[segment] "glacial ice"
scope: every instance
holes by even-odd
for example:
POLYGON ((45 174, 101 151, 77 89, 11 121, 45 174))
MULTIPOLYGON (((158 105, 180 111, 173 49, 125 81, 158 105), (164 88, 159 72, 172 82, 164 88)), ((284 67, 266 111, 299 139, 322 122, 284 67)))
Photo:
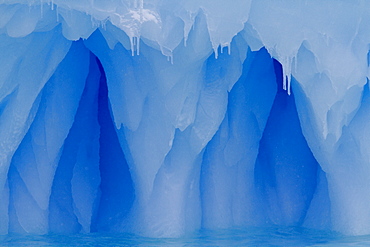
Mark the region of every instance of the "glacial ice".
POLYGON ((48 233, 127 232, 153 237, 177 237, 196 230, 271 225, 296 226, 335 231, 350 235, 370 234, 370 101, 369 84, 370 4, 364 0, 297 1, 249 0, 222 1, 118 0, 0 0, 0 234, 15 233, 44 234, 48 233))

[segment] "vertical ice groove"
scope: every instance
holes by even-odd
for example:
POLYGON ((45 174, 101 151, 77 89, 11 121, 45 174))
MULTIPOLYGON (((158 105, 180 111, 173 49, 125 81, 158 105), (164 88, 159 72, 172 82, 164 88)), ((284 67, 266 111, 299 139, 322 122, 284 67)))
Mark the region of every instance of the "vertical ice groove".
MULTIPOLYGON (((280 86, 277 94, 262 138, 260 142, 260 146, 257 163, 255 169, 258 193, 262 197, 263 205, 263 210, 271 222, 278 225, 299 226, 303 223, 315 191, 317 186, 316 179, 318 164, 312 154, 302 133, 293 95, 289 96, 283 91, 280 86)), ((280 77, 277 81, 280 85, 283 72, 281 67, 275 66, 276 75, 280 77)))
POLYGON ((369 127, 370 97, 368 86, 365 84, 360 107, 349 126, 344 128, 341 137, 338 141, 338 144, 334 154, 330 158, 330 163, 328 181, 329 190, 331 201, 331 216, 334 230, 352 235, 361 235, 368 234, 370 227, 370 215, 367 209, 370 205, 369 192, 366 188, 370 187, 369 182, 370 170, 368 165, 370 160, 369 155, 369 151, 370 131, 369 127))
MULTIPOLYGON (((328 189, 331 205, 331 221, 333 229, 337 230, 343 233, 356 235, 363 234, 368 231, 369 227, 363 220, 369 216, 364 212, 360 220, 355 212, 361 212, 363 207, 369 202, 358 198, 367 198, 367 192, 355 188, 356 192, 351 191, 352 188, 368 186, 365 179, 359 177, 368 173, 366 169, 354 167, 363 167, 363 154, 352 148, 361 144, 356 144, 358 137, 349 135, 347 125, 351 126, 355 120, 358 113, 357 109, 361 106, 360 110, 364 107, 361 103, 361 96, 365 87, 361 87, 366 77, 366 69, 362 69, 360 65, 353 69, 352 64, 359 64, 348 51, 342 49, 342 55, 347 58, 337 58, 337 65, 351 61, 351 66, 343 64, 338 76, 333 73, 327 75, 316 70, 318 66, 312 66, 314 63, 312 57, 314 53, 302 48, 298 54, 297 72, 295 76, 300 83, 294 82, 293 88, 296 93, 296 99, 298 111, 302 125, 302 129, 313 153, 319 162, 322 168, 327 174, 328 189), (358 85, 348 87, 349 81, 358 85), (330 77, 334 77, 337 83, 331 82, 330 77), (361 175, 356 173, 361 170, 361 175), (356 182, 352 181, 356 177, 356 182)), ((339 49, 334 44, 330 49, 339 49)))
MULTIPOLYGON (((12 97, 2 111, 0 119, 0 190, 3 191, 11 159, 33 120, 38 108, 39 101, 36 100, 45 84, 51 76, 60 62, 66 54, 70 46, 70 42, 64 39, 60 34, 59 29, 49 32, 32 34, 24 38, 15 40, 6 36, 2 35, 0 45, 1 52, 0 64, 5 64, 5 72, 0 78, 0 84, 2 97, 15 89, 16 97, 12 97), (60 49, 53 49, 56 45, 60 49)), ((0 211, 1 216, 8 213, 5 211, 0 211)), ((1 221, 0 224, 6 223, 6 221, 1 221)))
POLYGON ((107 81, 103 68, 100 63, 99 67, 102 74, 100 81, 98 107, 98 119, 100 127, 99 149, 101 182, 100 185, 101 194, 98 208, 91 229, 93 231, 114 231, 118 228, 128 230, 126 226, 128 213, 132 206, 135 195, 130 172, 127 162, 129 154, 125 154, 121 148, 114 123, 112 117, 108 95, 107 81))
POLYGON ((202 223, 204 228, 223 228, 259 224, 264 221, 262 213, 257 209, 261 207, 258 203, 253 184, 253 168, 257 157, 259 144, 273 101, 276 91, 276 87, 273 63, 271 58, 264 48, 257 52, 249 52, 244 63, 241 76, 232 89, 229 96, 227 113, 219 129, 206 148, 202 165, 201 187, 202 205, 203 212, 202 223))
MULTIPOLYGON (((155 61, 151 60, 151 64, 165 68, 167 73, 163 73, 160 82, 173 82, 172 90, 168 92, 168 105, 165 109, 167 111, 177 105, 172 102, 180 102, 180 106, 187 101, 181 102, 179 97, 186 97, 189 92, 182 90, 184 83, 197 83, 201 85, 197 107, 183 109, 195 115, 194 122, 188 122, 188 126, 182 131, 176 129, 169 152, 165 154, 165 158, 162 162, 155 176, 152 189, 144 204, 143 211, 134 219, 139 219, 135 225, 144 235, 151 236, 173 237, 182 235, 187 232, 199 229, 200 225, 200 212, 201 205, 199 199, 200 165, 204 147, 210 140, 217 130, 225 114, 227 102, 227 95, 230 84, 234 84, 242 73, 242 64, 246 56, 239 56, 239 52, 246 53, 248 46, 240 40, 233 45, 231 55, 221 54, 218 61, 213 54, 200 58, 205 59, 204 63, 193 63, 199 54, 189 55, 186 49, 193 49, 196 39, 191 32, 187 47, 176 51, 174 56, 184 56, 185 58, 172 65, 162 61, 157 57, 155 61), (181 79, 189 77, 186 73, 197 74, 204 73, 203 80, 197 81, 189 81, 181 79)), ((179 111, 170 112, 169 118, 161 121, 172 121, 171 114, 179 114, 179 111)), ((155 57, 151 54, 150 58, 155 57)))
MULTIPOLYGON (((23 140, 13 157, 12 164, 17 171, 19 177, 23 182, 26 190, 19 191, 18 187, 11 183, 11 193, 13 197, 14 209, 15 213, 18 217, 18 222, 23 228, 25 232, 44 234, 48 231, 47 217, 52 183, 55 172, 60 156, 62 147, 65 139, 72 125, 87 74, 88 70, 88 51, 83 47, 82 42, 74 42, 68 53, 45 86, 42 92, 41 101, 34 120, 26 136, 23 140), (24 208, 28 201, 27 197, 31 197, 36 203, 24 208), (40 217, 32 220, 29 218, 35 215, 40 215, 40 217)), ((10 173, 10 180, 13 174, 10 173)))
POLYGON ((100 135, 98 119, 98 93, 100 78, 101 77, 95 56, 91 56, 90 61, 89 76, 88 76, 83 97, 79 106, 79 110, 76 115, 76 126, 78 123, 80 117, 81 119, 78 127, 80 132, 79 137, 74 144, 75 148, 78 149, 76 160, 73 169, 73 176, 71 180, 71 190, 73 201, 74 212, 78 219, 78 221, 82 227, 82 232, 86 233, 90 232, 92 220, 95 216, 99 199, 100 191, 99 187, 100 183, 99 160, 99 133, 100 135))
POLYGON ((78 103, 73 123, 63 145, 57 169, 54 177, 50 199, 49 214, 49 227, 51 232, 62 233, 76 233, 81 232, 86 233, 90 232, 91 224, 97 208, 96 204, 99 200, 99 186, 100 182, 99 161, 99 135, 98 112, 98 93, 100 77, 100 72, 94 55, 90 57, 90 67, 89 64, 89 53, 82 45, 81 50, 88 53, 83 63, 89 73, 88 76, 79 80, 82 86, 83 92, 78 103))

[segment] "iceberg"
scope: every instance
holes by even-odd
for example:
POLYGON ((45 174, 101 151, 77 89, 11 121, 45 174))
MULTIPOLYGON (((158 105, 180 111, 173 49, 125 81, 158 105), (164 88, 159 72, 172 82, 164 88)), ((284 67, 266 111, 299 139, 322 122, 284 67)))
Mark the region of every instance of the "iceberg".
POLYGON ((299 226, 351 235, 370 234, 370 103, 369 83, 370 5, 367 1, 310 1, 236 0, 231 2, 204 0, 177 1, 127 0, 0 0, 0 233, 43 234, 52 233, 127 232, 150 237, 178 237, 202 229, 222 229, 253 226, 299 226))

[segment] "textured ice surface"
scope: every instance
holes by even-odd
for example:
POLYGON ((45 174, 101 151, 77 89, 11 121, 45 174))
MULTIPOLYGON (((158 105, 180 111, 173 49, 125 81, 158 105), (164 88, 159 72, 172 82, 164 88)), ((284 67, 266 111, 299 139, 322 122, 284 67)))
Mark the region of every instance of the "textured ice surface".
POLYGON ((317 229, 332 230, 351 235, 370 234, 370 102, 369 83, 370 4, 366 1, 309 1, 237 0, 233 1, 107 0, 0 0, 0 233, 69 233, 102 231, 126 232, 155 237, 174 237, 203 228, 212 229, 251 226, 302 226, 317 229))

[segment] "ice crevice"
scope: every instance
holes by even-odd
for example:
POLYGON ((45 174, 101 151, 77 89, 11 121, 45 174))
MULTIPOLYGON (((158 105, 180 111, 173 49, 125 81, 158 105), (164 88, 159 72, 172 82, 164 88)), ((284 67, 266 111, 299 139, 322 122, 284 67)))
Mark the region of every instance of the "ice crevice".
POLYGON ((365 1, 330 1, 324 4, 319 1, 258 1, 238 0, 231 3, 219 1, 101 1, 58 1, 0 0, 0 234, 19 233, 43 234, 50 233, 127 232, 152 237, 176 237, 203 229, 280 225, 332 230, 351 235, 370 234, 370 127, 369 81, 370 5, 365 1))

